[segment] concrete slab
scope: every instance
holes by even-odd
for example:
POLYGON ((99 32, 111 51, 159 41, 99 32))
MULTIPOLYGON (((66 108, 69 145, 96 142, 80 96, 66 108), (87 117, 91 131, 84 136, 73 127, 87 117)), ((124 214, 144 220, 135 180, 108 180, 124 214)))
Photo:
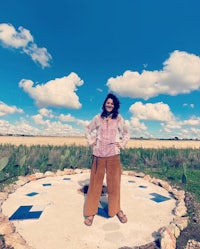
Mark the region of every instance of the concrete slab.
POLYGON ((75 175, 65 176, 50 177, 31 182, 16 190, 2 205, 2 212, 9 217, 21 206, 33 206, 30 212, 38 211, 42 211, 41 216, 37 219, 12 220, 18 233, 22 235, 29 245, 36 249, 64 249, 68 248, 73 249, 96 249, 115 249, 123 247, 130 247, 143 245, 154 241, 158 235, 159 228, 167 225, 174 219, 173 210, 176 206, 176 202, 172 196, 164 189, 141 178, 126 175, 122 175, 121 190, 121 206, 129 221, 125 224, 120 223, 117 217, 108 218, 106 214, 106 196, 101 197, 99 208, 99 214, 95 216, 92 227, 88 227, 84 225, 83 209, 85 197, 80 191, 81 188, 89 183, 89 173, 84 173, 75 175), (34 195, 26 195, 30 193, 38 193, 34 195))

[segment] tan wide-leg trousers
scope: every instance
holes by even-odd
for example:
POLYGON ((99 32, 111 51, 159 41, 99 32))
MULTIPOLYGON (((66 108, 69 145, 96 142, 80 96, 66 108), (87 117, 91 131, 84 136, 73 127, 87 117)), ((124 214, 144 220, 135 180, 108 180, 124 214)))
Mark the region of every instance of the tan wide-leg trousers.
POLYGON ((102 191, 102 187, 105 174, 106 172, 106 178, 108 197, 108 215, 113 216, 117 214, 120 210, 120 190, 121 176, 121 172, 120 155, 114 155, 116 156, 107 157, 101 158, 103 157, 97 157, 93 156, 93 159, 91 171, 89 187, 84 207, 84 216, 91 216, 97 214, 100 197, 102 191))

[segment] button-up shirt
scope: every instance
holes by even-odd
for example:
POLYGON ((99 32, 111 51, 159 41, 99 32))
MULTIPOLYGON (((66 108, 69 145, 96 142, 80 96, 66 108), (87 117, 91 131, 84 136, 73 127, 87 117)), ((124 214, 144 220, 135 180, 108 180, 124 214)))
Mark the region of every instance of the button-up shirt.
POLYGON ((95 116, 86 128, 86 136, 88 144, 93 146, 93 155, 97 156, 98 157, 107 157, 116 155, 121 153, 120 152, 120 148, 124 148, 125 148, 126 145, 130 137, 129 131, 124 119, 123 119, 121 115, 119 113, 116 119, 109 119, 103 118, 99 115, 101 114, 95 116), (117 146, 118 143, 121 147, 117 146))

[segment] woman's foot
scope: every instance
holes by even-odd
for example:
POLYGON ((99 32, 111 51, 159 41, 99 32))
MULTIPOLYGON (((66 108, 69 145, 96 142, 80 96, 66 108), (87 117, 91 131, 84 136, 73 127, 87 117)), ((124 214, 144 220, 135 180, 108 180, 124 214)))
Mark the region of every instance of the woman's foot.
POLYGON ((84 224, 88 226, 91 226, 93 222, 94 216, 87 216, 86 218, 85 216, 84 224))
POLYGON ((117 216, 120 222, 122 223, 126 223, 127 222, 127 218, 125 214, 124 214, 122 210, 120 210, 117 214, 117 216))

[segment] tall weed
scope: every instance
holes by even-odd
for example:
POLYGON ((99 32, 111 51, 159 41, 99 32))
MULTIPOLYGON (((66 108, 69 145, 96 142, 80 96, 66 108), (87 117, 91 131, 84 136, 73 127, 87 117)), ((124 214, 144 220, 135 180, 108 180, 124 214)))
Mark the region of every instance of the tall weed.
MULTIPOLYGON (((8 144, 4 145, 0 145, 0 184, 11 180, 20 175, 28 175, 36 172, 57 171, 58 169, 62 170, 65 168, 90 168, 92 160, 92 151, 90 147, 73 145, 67 146, 39 146, 41 145, 27 146, 23 145, 17 146, 8 144)), ((177 184, 182 184, 184 188, 189 189, 197 194, 200 200, 199 180, 196 176, 200 176, 200 149, 190 149, 192 148, 184 149, 166 148, 158 149, 128 148, 121 151, 121 163, 124 170, 129 170, 142 171, 151 175, 171 181, 177 184)))

